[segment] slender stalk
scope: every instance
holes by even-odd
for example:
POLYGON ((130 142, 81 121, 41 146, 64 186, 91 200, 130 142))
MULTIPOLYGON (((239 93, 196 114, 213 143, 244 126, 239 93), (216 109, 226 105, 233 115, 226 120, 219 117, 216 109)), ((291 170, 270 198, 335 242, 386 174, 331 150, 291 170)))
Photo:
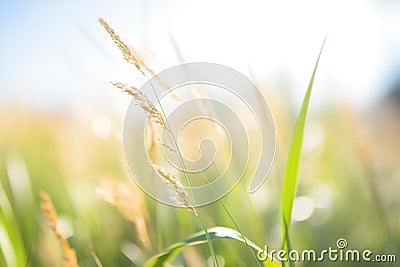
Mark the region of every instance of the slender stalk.
MULTIPOLYGON (((225 211, 239 233, 243 239, 248 249, 257 263, 257 265, 262 267, 262 265, 254 253, 254 252, 251 248, 250 244, 248 243, 247 239, 241 230, 238 224, 231 214, 228 209, 224 203, 222 199, 218 199, 218 201, 222 206, 225 211)), ((214 191, 215 194, 218 194, 217 193, 214 187, 212 185, 211 187, 214 191)), ((208 183, 210 182, 206 176, 202 173, 208 183)))
MULTIPOLYGON (((208 242, 207 242, 211 253, 214 265, 215 266, 219 267, 219 265, 216 257, 215 250, 213 246, 212 241, 207 230, 207 225, 201 208, 197 207, 196 206, 195 199, 192 190, 191 191, 192 184, 189 178, 183 159, 183 157, 180 150, 176 139, 172 131, 168 121, 163 107, 160 101, 157 93, 152 83, 150 81, 150 84, 155 95, 163 116, 164 116, 165 122, 165 126, 171 136, 178 155, 178 157, 180 161, 187 184, 188 182, 189 188, 189 194, 191 199, 194 204, 194 208, 200 220, 202 227, 205 232, 206 236, 208 242)), ((143 77, 147 78, 146 74, 142 71, 143 77)))
POLYGON ((160 218, 161 218, 160 208, 160 204, 157 200, 156 202, 156 218, 157 216, 156 222, 157 234, 158 232, 157 237, 158 250, 161 251, 164 247, 163 242, 163 238, 161 232, 162 234, 162 226, 160 218))

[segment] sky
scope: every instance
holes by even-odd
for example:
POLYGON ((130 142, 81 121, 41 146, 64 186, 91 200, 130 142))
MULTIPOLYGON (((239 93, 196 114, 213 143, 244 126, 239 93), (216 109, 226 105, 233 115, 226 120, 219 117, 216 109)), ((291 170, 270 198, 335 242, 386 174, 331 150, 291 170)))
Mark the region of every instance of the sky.
POLYGON ((135 70, 124 62, 117 49, 97 21, 100 16, 107 20, 129 45, 146 56, 150 64, 158 71, 181 63, 176 48, 185 62, 206 61, 224 64, 242 72, 270 90, 278 90, 283 87, 290 93, 293 103, 299 103, 307 85, 314 64, 325 35, 327 39, 316 80, 314 94, 315 102, 324 104, 334 100, 344 101, 361 108, 366 107, 385 94, 387 90, 400 76, 400 3, 395 1, 346 1, 342 0, 332 1, 307 0, 303 1, 213 1, 209 0, 197 1, 157 1, 153 0, 117 1, 10 1, 0 0, 0 29, 1 33, 0 52, 0 105, 12 106, 58 112, 67 111, 76 105, 96 108, 116 105, 126 107, 123 97, 111 91, 108 81, 127 81, 139 87, 146 81, 135 70))

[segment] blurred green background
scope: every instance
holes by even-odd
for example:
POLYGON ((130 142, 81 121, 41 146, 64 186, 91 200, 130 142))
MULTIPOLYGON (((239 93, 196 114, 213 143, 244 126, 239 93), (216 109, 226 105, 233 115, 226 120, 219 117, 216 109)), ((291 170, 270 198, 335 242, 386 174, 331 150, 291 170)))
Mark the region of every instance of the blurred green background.
MULTIPOLYGON (((376 254, 395 254, 400 261, 400 158, 400 35, 399 4, 394 1, 355 1, 349 4, 344 1, 267 2, 263 3, 257 1, 230 3, 167 1, 115 1, 112 5, 105 1, 56 3, 48 1, 0 1, 0 28, 2 32, 0 53, 0 266, 62 266, 62 255, 56 239, 42 216, 39 193, 42 189, 51 196, 58 215, 59 228, 77 254, 79 266, 97 266, 96 256, 103 266, 140 266, 150 257, 169 245, 201 229, 198 219, 186 211, 159 204, 136 188, 125 166, 122 143, 123 118, 130 99, 110 86, 107 81, 127 81, 139 87, 146 80, 124 61, 97 21, 97 17, 104 17, 129 44, 133 46, 156 71, 187 61, 210 61, 228 65, 243 72, 254 81, 268 98, 276 122, 277 145, 276 157, 269 177, 259 191, 249 196, 242 182, 223 200, 246 236, 258 245, 280 249, 280 202, 282 178, 292 131, 299 107, 321 42, 327 31, 328 39, 317 75, 306 125, 298 191, 294 206, 291 238, 292 248, 320 250, 336 246, 337 239, 346 238, 350 249, 370 249, 376 254), (145 228, 137 227, 140 217, 145 221, 145 228), (143 243, 143 234, 146 230, 149 244, 143 243)), ((251 266, 251 255, 243 244, 235 241, 219 240, 214 243, 217 254, 224 258, 225 266, 251 266)), ((211 266, 207 244, 185 249, 172 266, 211 266)), ((209 226, 235 227, 220 205, 215 203, 204 208, 204 213, 209 226)), ((296 266, 390 266, 380 263, 297 263, 296 266)))

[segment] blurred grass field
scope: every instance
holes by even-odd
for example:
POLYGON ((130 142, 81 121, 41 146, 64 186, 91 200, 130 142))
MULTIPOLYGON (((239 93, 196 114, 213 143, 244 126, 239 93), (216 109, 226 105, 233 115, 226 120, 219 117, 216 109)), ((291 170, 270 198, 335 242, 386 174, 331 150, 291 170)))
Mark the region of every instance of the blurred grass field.
MULTIPOLYGON (((296 250, 337 248, 337 239, 344 238, 348 243, 347 249, 371 250, 373 254, 396 255, 396 263, 362 262, 297 262, 295 266, 398 266, 400 261, 400 63, 400 5, 395 1, 222 1, 173 1, 158 2, 145 0, 119 1, 74 1, 66 3, 44 0, 40 1, 0 1, 0 27, 3 38, 0 44, 0 267, 49 266, 79 267, 104 266, 215 266, 257 266, 254 253, 265 245, 277 251, 282 247, 282 217, 290 213, 291 197, 283 198, 284 179, 297 189, 290 221, 290 247, 296 250), (139 88, 153 74, 181 62, 217 62, 233 68, 251 78, 268 100, 276 126, 276 154, 269 176, 257 193, 248 195, 248 175, 223 200, 201 208, 207 227, 211 229, 212 249, 204 233, 204 226, 192 210, 171 207, 160 203, 140 190, 128 172, 123 145, 124 116, 131 98, 107 82, 111 81, 126 82, 139 88), (319 42, 328 31, 328 37, 314 86, 305 123, 303 146, 300 154, 299 175, 286 175, 288 158, 297 165, 297 158, 290 153, 296 123, 307 111, 299 112, 319 42), (97 20, 98 16, 110 19, 127 46, 108 29, 112 41, 97 20), (252 242, 251 250, 234 230, 241 232, 252 242), (172 261, 163 265, 157 262, 172 256, 172 261), (168 253, 171 244, 177 253, 168 253)), ((211 127, 200 134, 194 127, 182 141, 183 153, 197 158, 199 151, 197 145, 205 133, 217 138, 223 135, 211 127)), ((148 166, 152 159, 132 155, 139 167, 148 166)), ((209 174, 215 175, 229 153, 224 153, 209 174)), ((248 120, 250 139, 256 124, 248 120)), ((150 146, 155 144, 155 135, 146 140, 150 146)), ((107 23, 99 21, 107 30, 107 23)))
MULTIPOLYGON (((62 254, 56 239, 42 216, 39 193, 42 189, 50 195, 58 214, 58 222, 60 229, 77 255, 79 266, 98 266, 99 262, 104 266, 140 266, 149 258, 166 247, 200 230, 201 226, 197 219, 185 210, 177 209, 160 204, 140 191, 129 176, 124 161, 121 139, 122 118, 103 117, 83 115, 78 111, 74 113, 54 115, 25 110, 20 106, 1 108, 0 115, 0 159, 1 197, 0 266, 62 266, 62 254), (144 245, 136 224, 131 222, 141 215, 145 221, 149 245, 144 245), (118 191, 121 198, 112 205, 104 201, 104 193, 109 196, 113 194, 106 189, 117 191, 122 188, 133 194, 123 195, 118 191), (124 195, 132 207, 139 202, 144 201, 138 208, 120 212, 124 195), (104 184, 104 180, 119 184, 121 188, 104 184)), ((397 103, 383 100, 363 113, 356 112, 348 105, 340 103, 310 113, 306 124, 297 197, 295 201, 291 234, 292 247, 298 249, 323 249, 335 245, 338 238, 346 238, 351 249, 370 249, 375 253, 399 255, 400 241, 400 196, 398 192, 400 177, 398 152, 400 148, 398 109, 397 103)), ((245 235, 260 247, 280 248, 280 202, 282 178, 297 107, 280 105, 286 95, 269 95, 270 102, 277 126, 277 153, 271 174, 260 190, 253 195, 248 196, 245 185, 241 183, 223 200, 245 235)), ((246 266, 253 258, 244 244, 230 240, 218 240, 214 242, 216 254, 223 258, 224 266, 246 266)), ((207 245, 186 248, 174 261, 174 266, 202 266, 212 263, 207 245)), ((215 203, 204 208, 204 214, 209 227, 218 226, 234 227, 219 203, 215 203)), ((340 262, 340 266, 358 266, 363 263, 340 262)), ((298 263, 297 266, 321 266, 317 263, 298 263)), ((328 262, 323 266, 338 266, 328 262)), ((367 266, 382 266, 378 262, 367 266)))

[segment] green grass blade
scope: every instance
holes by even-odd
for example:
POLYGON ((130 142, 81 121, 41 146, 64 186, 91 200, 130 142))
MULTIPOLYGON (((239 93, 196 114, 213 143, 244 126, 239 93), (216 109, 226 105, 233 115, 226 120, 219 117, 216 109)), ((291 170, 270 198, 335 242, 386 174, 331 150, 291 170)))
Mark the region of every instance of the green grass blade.
MULTIPOLYGON (((17 220, 15 216, 15 211, 11 205, 10 201, 7 196, 0 181, 0 252, 4 259, 7 266, 12 266, 21 267, 25 266, 26 260, 26 255, 21 232, 18 227, 17 220)), ((2 261, 0 257, 0 264, 2 261)))
POLYGON ((295 126, 292 138, 285 170, 284 175, 282 197, 282 218, 281 225, 282 249, 288 251, 289 247, 289 234, 293 202, 297 190, 299 166, 302 148, 303 137, 307 112, 310 100, 310 98, 316 72, 325 41, 324 40, 317 60, 305 95, 302 104, 295 126))
MULTIPOLYGON (((162 267, 166 263, 172 261, 175 256, 181 252, 181 250, 188 246, 192 246, 202 244, 208 242, 207 237, 205 231, 201 231, 190 236, 189 237, 170 246, 163 251, 157 254, 151 258, 145 263, 144 267, 162 267)), ((232 229, 224 227, 216 227, 207 229, 208 237, 213 240, 218 239, 229 239, 236 240, 243 243, 248 245, 259 252, 263 252, 263 250, 255 244, 246 238, 244 239, 240 233, 232 229)), ((276 260, 272 261, 268 260, 264 262, 264 266, 273 267, 280 267, 280 264, 276 260)))

